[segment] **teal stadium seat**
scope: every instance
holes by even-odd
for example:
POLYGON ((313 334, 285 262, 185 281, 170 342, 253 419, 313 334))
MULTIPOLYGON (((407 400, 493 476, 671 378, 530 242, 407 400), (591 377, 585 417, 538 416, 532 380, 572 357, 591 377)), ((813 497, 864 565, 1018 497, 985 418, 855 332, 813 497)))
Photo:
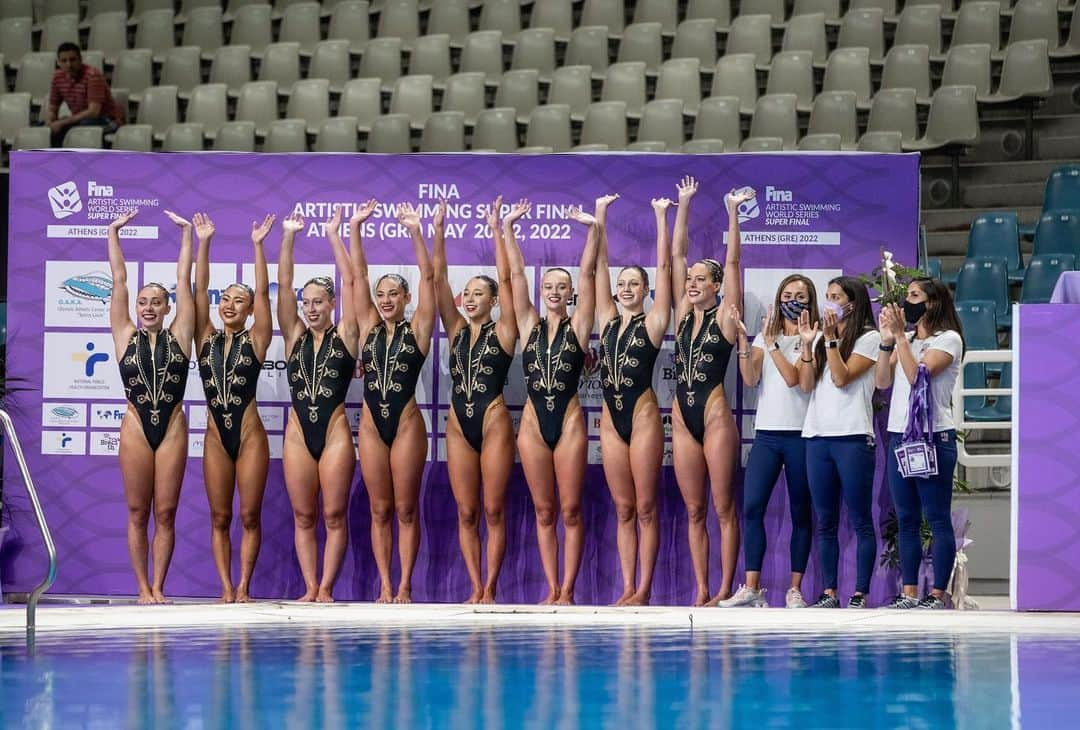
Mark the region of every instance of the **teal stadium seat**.
POLYGON ((1020 301, 1022 303, 1048 303, 1054 288, 1062 272, 1075 269, 1076 257, 1072 254, 1042 254, 1031 258, 1025 273, 1020 301))
MULTIPOLYGON (((998 350, 994 302, 987 300, 972 300, 956 303, 956 309, 961 322, 966 350, 971 351, 998 350)), ((975 362, 964 366, 964 381, 967 387, 979 388, 987 386, 988 363, 975 362)), ((985 396, 969 396, 964 398, 965 415, 987 408, 988 400, 985 396)))
POLYGON ((969 233, 966 258, 1003 258, 1007 261, 1009 282, 1021 282, 1025 275, 1019 247, 1018 215, 1014 212, 978 214, 972 221, 969 233))
POLYGON ((997 328, 1002 330, 1009 329, 1011 325, 1011 304, 1008 294, 1007 267, 1005 258, 970 258, 965 260, 958 275, 956 291, 956 301, 961 302, 975 300, 988 300, 994 302, 997 328))
POLYGON ((1080 255, 1080 210, 1058 209, 1052 212, 1045 212, 1040 218, 1036 227, 1033 254, 1047 254, 1051 253, 1080 255))

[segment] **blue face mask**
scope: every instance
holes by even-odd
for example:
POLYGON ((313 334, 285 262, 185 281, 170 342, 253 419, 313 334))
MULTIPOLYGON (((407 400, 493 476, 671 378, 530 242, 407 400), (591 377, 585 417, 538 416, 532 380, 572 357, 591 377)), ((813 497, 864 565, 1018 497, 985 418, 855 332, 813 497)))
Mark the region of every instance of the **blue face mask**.
POLYGON ((783 316, 787 319, 793 321, 797 321, 802 312, 808 310, 808 304, 797 300, 788 300, 780 303, 780 309, 783 316))

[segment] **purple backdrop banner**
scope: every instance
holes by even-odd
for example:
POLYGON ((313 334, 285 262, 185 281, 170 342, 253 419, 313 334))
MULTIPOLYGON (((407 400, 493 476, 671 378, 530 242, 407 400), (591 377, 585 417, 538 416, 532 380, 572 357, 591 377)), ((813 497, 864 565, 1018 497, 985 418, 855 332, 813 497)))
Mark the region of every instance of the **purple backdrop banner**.
MULTIPOLYGON (((447 232, 452 284, 457 287, 495 261, 481 208, 500 193, 507 202, 523 196, 533 200, 532 216, 520 223, 519 235, 535 288, 545 265, 575 266, 583 243, 582 229, 564 218, 570 204, 590 206, 599 194, 619 192, 609 223, 612 275, 624 264, 655 265, 655 230, 650 198, 675 195, 675 182, 688 173, 702 182, 691 217, 691 258, 721 256, 726 220, 721 197, 733 187, 750 185, 758 199, 742 208, 745 320, 755 332, 781 277, 799 270, 821 287, 835 274, 871 271, 884 244, 905 264, 916 261, 919 175, 917 155, 834 154, 646 155, 373 155, 155 154, 57 151, 12 153, 7 372, 26 387, 8 401, 60 551, 55 593, 130 594, 134 591, 125 542, 126 514, 116 456, 118 424, 125 407, 107 322, 108 270, 104 228, 121 210, 137 206, 141 213, 123 232, 131 289, 146 281, 174 284, 179 233, 161 211, 209 212, 218 227, 211 254, 211 301, 231 281, 253 282, 250 224, 267 213, 303 212, 308 228, 297 240, 297 282, 333 269, 322 226, 332 207, 375 197, 383 203, 363 231, 373 275, 392 270, 416 278, 411 247, 393 212, 398 202, 420 202, 426 230, 438 198, 448 198, 447 232)), ((460 601, 469 588, 456 537, 456 510, 448 483, 442 434, 449 405, 448 342, 438 333, 416 396, 432 436, 421 498, 422 543, 414 580, 414 598, 421 601, 460 601)), ((293 597, 303 591, 292 543, 292 521, 279 460, 288 402, 282 339, 274 337, 257 393, 273 456, 263 512, 264 542, 251 589, 256 597, 293 597)), ((191 453, 177 519, 177 547, 166 588, 169 595, 218 596, 220 590, 209 551, 209 520, 200 459, 207 414, 198 377, 191 377, 186 395, 191 453)), ((588 538, 576 594, 580 603, 608 603, 618 598, 621 581, 615 546, 615 515, 600 465, 598 426, 601 401, 594 348, 580 392, 589 422, 590 466, 583 508, 588 538)), ((501 601, 536 602, 544 592, 532 507, 519 469, 511 479, 507 503, 508 549, 498 593, 501 601)), ((661 547, 653 594, 655 604, 687 604, 694 590, 687 545, 685 511, 669 465, 660 484, 661 547)), ((39 580, 46 562, 12 459, 7 459, 5 492, 14 528, 4 548, 4 589, 24 590, 39 580)), ((350 547, 336 591, 338 599, 372 600, 378 583, 370 545, 368 499, 358 472, 349 509, 350 547)), ((773 603, 782 602, 789 569, 787 499, 780 484, 767 515, 770 544, 763 573, 773 603)), ((742 389, 733 360, 727 375, 746 454, 753 437, 754 391, 742 389)), ((670 334, 653 381, 668 421, 674 386, 670 334)), ((854 538, 845 525, 841 532, 840 592, 852 591, 854 538)), ((519 361, 511 371, 507 400, 516 419, 525 397, 519 361)), ((710 513, 711 588, 719 583, 719 528, 710 513)), ((889 508, 880 448, 875 485, 876 519, 889 508)), ((879 568, 871 598, 876 602, 895 591, 895 578, 879 568)), ((358 378, 346 403, 355 424, 361 399, 358 378)), ((280 229, 268 239, 267 258, 276 262, 280 229)), ((819 587, 812 560, 805 591, 809 598, 819 587)))
POLYGON ((1016 315, 1013 374, 1013 442, 1011 595, 1015 610, 1080 611, 1080 464, 1076 456, 1076 435, 1080 425, 1076 404, 1075 374, 1080 355, 1080 305, 1066 304, 1020 304, 1016 315))

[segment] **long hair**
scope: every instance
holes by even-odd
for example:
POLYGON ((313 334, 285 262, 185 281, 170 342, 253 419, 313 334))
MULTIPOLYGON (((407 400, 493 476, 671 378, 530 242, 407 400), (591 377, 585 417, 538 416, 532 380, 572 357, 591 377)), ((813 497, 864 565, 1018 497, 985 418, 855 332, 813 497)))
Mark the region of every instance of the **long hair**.
POLYGON ((784 289, 793 282, 801 282, 806 286, 808 297, 807 302, 811 325, 815 325, 821 320, 817 302, 816 288, 812 280, 802 274, 791 274, 783 279, 777 287, 773 304, 773 316, 766 325, 766 330, 775 335, 783 333, 783 315, 781 311, 781 296, 784 289))
POLYGON ((962 326, 950 290, 944 283, 937 279, 926 277, 912 280, 927 295, 927 308, 923 317, 927 329, 930 334, 947 330, 954 330, 960 335, 963 346, 962 352, 966 351, 962 326))
MULTIPOLYGON (((829 285, 836 284, 844 291, 852 308, 849 314, 845 317, 846 325, 840 337, 839 352, 845 363, 849 358, 859 337, 865 333, 876 329, 870 300, 865 284, 855 277, 841 276, 830 280, 829 285)), ((821 336, 815 349, 816 366, 816 378, 820 379, 826 364, 825 338, 821 336)))

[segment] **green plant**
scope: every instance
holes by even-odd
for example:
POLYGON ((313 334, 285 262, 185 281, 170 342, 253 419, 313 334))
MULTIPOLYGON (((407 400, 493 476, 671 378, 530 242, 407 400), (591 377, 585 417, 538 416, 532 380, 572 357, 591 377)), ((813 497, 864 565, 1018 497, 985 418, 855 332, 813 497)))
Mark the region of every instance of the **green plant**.
POLYGON ((914 279, 925 277, 926 273, 916 268, 907 267, 895 262, 892 257, 892 253, 882 248, 881 253, 881 263, 869 273, 855 274, 857 278, 877 295, 870 298, 873 302, 881 304, 900 304, 906 297, 908 284, 914 279))

